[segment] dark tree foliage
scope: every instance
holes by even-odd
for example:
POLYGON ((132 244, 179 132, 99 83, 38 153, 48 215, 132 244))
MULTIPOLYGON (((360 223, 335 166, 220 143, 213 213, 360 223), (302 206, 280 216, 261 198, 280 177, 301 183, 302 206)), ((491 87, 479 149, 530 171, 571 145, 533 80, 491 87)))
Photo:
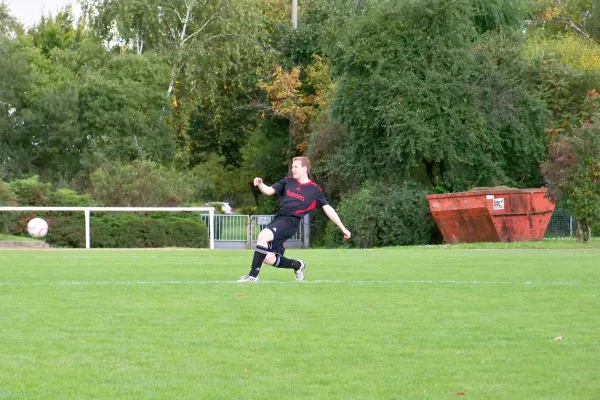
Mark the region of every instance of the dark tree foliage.
POLYGON ((542 133, 545 121, 545 105, 534 97, 521 77, 523 66, 514 61, 513 39, 508 34, 496 33, 480 36, 473 25, 474 9, 469 1, 424 0, 404 3, 384 2, 350 23, 332 58, 334 72, 338 79, 338 88, 333 105, 335 116, 348 125, 350 133, 340 149, 339 161, 353 160, 354 169, 339 174, 357 174, 363 180, 389 173, 402 179, 418 179, 445 190, 462 190, 474 186, 539 184, 540 178, 536 170, 544 152, 542 133))

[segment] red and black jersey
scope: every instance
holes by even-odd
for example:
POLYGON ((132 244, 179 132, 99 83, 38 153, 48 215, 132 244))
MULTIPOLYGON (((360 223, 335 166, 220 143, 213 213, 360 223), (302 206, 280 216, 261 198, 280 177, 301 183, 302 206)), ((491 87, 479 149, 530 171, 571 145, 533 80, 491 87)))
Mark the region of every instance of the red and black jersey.
POLYGON ((272 185, 272 187, 280 198, 280 202, 277 215, 284 216, 292 216, 300 218, 316 208, 321 208, 325 205, 328 205, 328 202, 324 195, 322 190, 318 185, 311 181, 301 184, 296 179, 287 177, 272 185))

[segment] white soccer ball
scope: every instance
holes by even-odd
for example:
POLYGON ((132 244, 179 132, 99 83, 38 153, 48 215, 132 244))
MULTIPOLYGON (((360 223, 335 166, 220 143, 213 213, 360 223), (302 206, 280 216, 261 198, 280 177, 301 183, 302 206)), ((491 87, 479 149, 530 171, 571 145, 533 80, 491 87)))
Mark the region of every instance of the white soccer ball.
POLYGON ((28 223, 27 228, 28 232, 32 237, 37 238, 42 238, 47 235, 48 229, 48 224, 44 219, 40 218, 32 218, 28 223))

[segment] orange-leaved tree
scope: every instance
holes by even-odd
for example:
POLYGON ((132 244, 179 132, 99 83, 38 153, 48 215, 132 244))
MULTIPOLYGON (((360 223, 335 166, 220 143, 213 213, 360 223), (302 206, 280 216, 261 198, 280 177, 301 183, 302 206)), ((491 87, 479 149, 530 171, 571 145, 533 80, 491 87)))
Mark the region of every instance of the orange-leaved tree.
POLYGON ((321 111, 329 107, 333 86, 329 72, 329 65, 327 61, 318 56, 314 55, 312 64, 305 68, 303 74, 302 68, 297 66, 288 71, 278 65, 269 82, 261 81, 260 86, 267 94, 270 103, 266 108, 268 112, 272 112, 276 116, 289 119, 289 140, 290 150, 294 149, 304 155, 308 147, 310 121, 321 111))

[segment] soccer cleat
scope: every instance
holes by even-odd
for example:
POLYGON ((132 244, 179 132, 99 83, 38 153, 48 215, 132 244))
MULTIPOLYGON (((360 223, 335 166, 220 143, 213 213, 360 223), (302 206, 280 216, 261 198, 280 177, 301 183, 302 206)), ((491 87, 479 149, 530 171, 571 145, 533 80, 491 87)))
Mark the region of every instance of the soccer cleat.
POLYGON ((257 282, 259 279, 257 277, 249 276, 251 275, 246 275, 242 277, 236 282, 257 282))
POLYGON ((301 265, 296 271, 295 269, 295 277, 296 281, 303 281, 304 279, 304 271, 306 267, 306 263, 302 260, 299 260, 299 261, 301 265))

